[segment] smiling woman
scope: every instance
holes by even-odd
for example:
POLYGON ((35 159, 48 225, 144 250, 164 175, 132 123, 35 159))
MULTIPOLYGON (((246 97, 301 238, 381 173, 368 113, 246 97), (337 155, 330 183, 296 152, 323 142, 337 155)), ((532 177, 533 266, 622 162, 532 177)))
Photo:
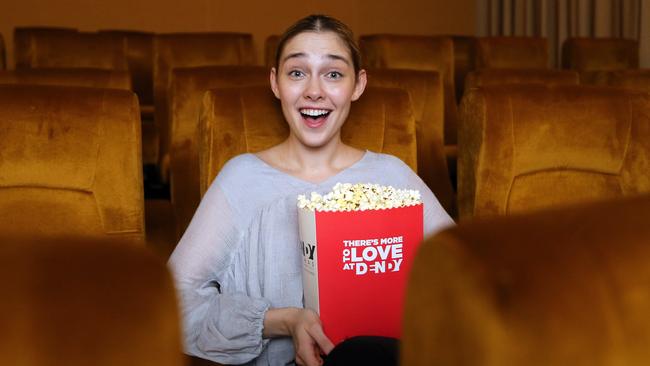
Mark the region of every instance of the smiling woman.
POLYGON ((282 144, 258 154, 261 159, 280 170, 311 182, 318 182, 348 167, 363 157, 363 151, 351 147, 342 143, 340 137, 341 128, 349 113, 351 103, 361 97, 366 85, 366 72, 359 69, 360 59, 359 53, 350 31, 343 24, 332 18, 321 16, 312 16, 304 19, 291 28, 279 43, 276 57, 277 65, 271 70, 270 79, 272 89, 277 98, 281 101, 283 113, 290 128, 289 138, 282 144))
POLYGON ((298 231, 297 196, 309 192, 327 193, 337 182, 368 182, 420 190, 424 207, 424 235, 430 235, 453 223, 426 185, 406 164, 393 156, 355 149, 341 142, 341 128, 348 117, 351 103, 362 96, 366 82, 366 72, 360 69, 359 53, 352 34, 345 25, 330 17, 315 15, 300 20, 282 36, 277 53, 277 63, 270 73, 271 88, 281 104, 284 117, 290 129, 289 137, 280 144, 255 154, 244 154, 231 159, 222 169, 206 193, 193 219, 169 261, 182 302, 185 350, 189 354, 226 364, 283 365, 295 363, 302 365, 336 365, 349 363, 348 354, 363 355, 362 363, 376 365, 396 362, 396 341, 371 338, 343 342, 335 348, 322 329, 320 319, 314 311, 303 308, 302 257, 298 231), (369 344, 372 351, 358 351, 369 344))

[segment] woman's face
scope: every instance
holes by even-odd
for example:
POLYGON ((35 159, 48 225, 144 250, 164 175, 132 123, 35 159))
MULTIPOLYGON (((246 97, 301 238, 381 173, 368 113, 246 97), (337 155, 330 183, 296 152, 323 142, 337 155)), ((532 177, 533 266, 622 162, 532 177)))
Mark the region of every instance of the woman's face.
POLYGON ((363 92, 366 82, 366 76, 363 70, 358 73, 356 80, 352 58, 346 45, 334 32, 305 32, 297 35, 286 43, 279 60, 278 70, 271 70, 271 86, 276 97, 280 99, 284 115, 294 136, 304 145, 314 148, 323 146, 340 137, 340 130, 348 115, 351 102, 357 100, 363 92))

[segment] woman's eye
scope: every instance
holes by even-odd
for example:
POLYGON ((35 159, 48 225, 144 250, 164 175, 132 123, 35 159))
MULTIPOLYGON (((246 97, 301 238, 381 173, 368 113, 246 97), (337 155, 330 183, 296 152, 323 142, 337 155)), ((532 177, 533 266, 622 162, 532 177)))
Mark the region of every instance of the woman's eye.
POLYGON ((327 73, 326 76, 331 79, 338 79, 342 77, 343 75, 341 73, 336 71, 332 71, 327 73))
POLYGON ((297 70, 293 70, 289 72, 289 76, 293 78, 299 78, 303 76, 305 74, 301 71, 297 70))

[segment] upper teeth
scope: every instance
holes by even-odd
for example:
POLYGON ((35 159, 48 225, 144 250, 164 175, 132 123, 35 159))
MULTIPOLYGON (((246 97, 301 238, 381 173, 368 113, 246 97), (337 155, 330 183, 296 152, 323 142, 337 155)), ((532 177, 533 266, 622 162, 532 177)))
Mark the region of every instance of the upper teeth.
POLYGON ((318 116, 323 115, 328 113, 329 111, 321 109, 303 109, 302 108, 301 113, 311 116, 318 116))

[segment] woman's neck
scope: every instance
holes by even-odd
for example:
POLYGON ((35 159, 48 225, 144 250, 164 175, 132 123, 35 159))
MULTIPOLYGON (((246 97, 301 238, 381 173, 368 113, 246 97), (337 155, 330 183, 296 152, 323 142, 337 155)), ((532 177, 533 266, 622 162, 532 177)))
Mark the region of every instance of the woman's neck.
POLYGON ((268 150, 258 153, 260 158, 276 168, 289 174, 304 180, 312 182, 321 182, 327 179, 352 165, 360 159, 363 155, 363 151, 354 148, 342 143, 338 135, 331 141, 325 145, 317 148, 312 148, 304 145, 293 136, 290 135, 289 138, 282 143, 268 150))

